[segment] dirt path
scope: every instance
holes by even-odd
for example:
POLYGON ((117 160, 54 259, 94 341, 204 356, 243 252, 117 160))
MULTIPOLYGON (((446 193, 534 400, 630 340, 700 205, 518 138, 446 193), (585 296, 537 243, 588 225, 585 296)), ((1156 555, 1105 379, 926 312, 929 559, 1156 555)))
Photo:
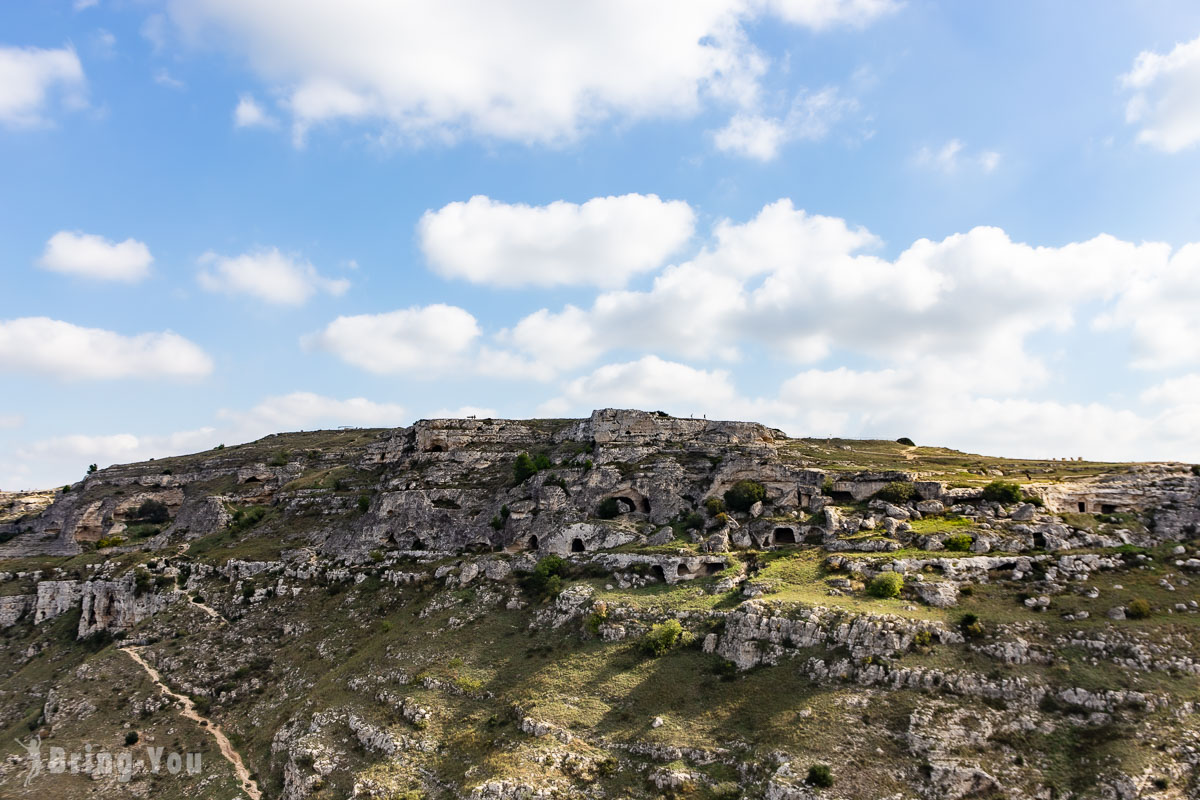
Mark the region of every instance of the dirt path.
POLYGON ((120 648, 147 672, 162 693, 181 702, 184 706, 181 715, 202 725, 217 741, 221 754, 233 767, 242 785, 243 791, 253 800, 261 800, 261 792, 242 761, 241 757, 219 726, 197 713, 190 698, 174 692, 166 686, 157 670, 144 660, 136 647, 120 648))

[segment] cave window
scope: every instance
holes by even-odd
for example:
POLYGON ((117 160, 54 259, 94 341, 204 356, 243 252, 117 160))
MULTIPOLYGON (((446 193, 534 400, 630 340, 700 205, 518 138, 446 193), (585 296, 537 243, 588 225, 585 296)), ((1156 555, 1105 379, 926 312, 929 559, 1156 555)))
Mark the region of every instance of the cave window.
POLYGON ((539 546, 538 536, 534 535, 529 538, 528 543, 528 548, 532 550, 537 550, 539 546))
POLYGON ((712 562, 704 564, 705 574, 711 576, 719 574, 724 569, 724 565, 719 563, 710 563, 712 562))
POLYGON ((653 565, 650 570, 650 575, 664 582, 666 581, 664 569, 661 565, 653 565))
POLYGON ((1112 504, 1101 504, 1101 513, 1106 514, 1113 514, 1117 512, 1117 507, 1112 504))
POLYGON ((586 549, 584 543, 581 538, 576 538, 572 541, 571 548, 571 552, 585 552, 586 549))
POLYGON ((775 544, 796 544, 797 542, 795 533, 793 529, 789 527, 777 527, 774 531, 773 536, 775 544))
POLYGON ((1086 503, 1081 501, 1082 502, 1078 502, 1078 510, 1081 514, 1086 512, 1086 503))
POLYGON ((415 538, 410 549, 415 550, 425 550, 426 546, 425 542, 419 538, 415 538))
POLYGON ((687 577, 692 575, 693 573, 684 563, 680 563, 677 568, 677 575, 680 577, 687 577))

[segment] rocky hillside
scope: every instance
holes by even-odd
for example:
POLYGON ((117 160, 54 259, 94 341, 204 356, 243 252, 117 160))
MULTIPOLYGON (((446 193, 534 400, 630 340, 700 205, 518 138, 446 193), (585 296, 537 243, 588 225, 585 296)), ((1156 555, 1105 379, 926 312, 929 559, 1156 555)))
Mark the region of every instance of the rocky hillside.
POLYGON ((407 428, 283 434, 208 452, 101 470, 58 492, 0 495, 0 729, 10 748, 0 768, 0 796, 18 798, 650 798, 1183 798, 1200 796, 1200 470, 1190 465, 1001 460, 897 442, 790 439, 767 426, 606 409, 584 420, 431 420, 407 428))

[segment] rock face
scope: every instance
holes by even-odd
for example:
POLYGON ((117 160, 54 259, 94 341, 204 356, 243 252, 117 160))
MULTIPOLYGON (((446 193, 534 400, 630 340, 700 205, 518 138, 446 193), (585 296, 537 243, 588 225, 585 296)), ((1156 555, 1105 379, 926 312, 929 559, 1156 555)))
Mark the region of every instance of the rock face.
MULTIPOLYGON (((130 723, 94 739, 173 742, 184 724, 168 695, 142 696, 121 681, 127 655, 144 653, 169 685, 231 731, 263 787, 285 799, 427 797, 517 798, 693 796, 823 800, 1057 796, 1065 786, 1095 786, 1099 797, 1189 796, 1200 761, 1194 682, 1200 671, 1195 581, 1200 579, 1200 477, 1182 465, 1135 465, 1104 476, 1034 485, 1042 503, 984 501, 980 487, 997 475, 977 457, 939 451, 924 464, 920 449, 788 437, 763 426, 604 408, 581 420, 424 420, 403 429, 286 434, 202 454, 103 469, 67 490, 11 499, 0 513, 0 557, 31 556, 0 567, 0 724, 65 742, 86 716, 95 726, 130 723), (762 500, 744 505, 723 498, 739 480, 760 484, 762 500), (897 597, 872 597, 872 578, 899 575, 897 597), (828 761, 836 782, 819 787, 809 768, 828 761), (1120 763, 1121 738, 1137 741, 1135 757, 1120 763), (138 518, 147 499, 163 504, 152 520, 138 518)), ((11 760, 0 763, 0 785, 18 787, 11 760)), ((90 797, 116 796, 99 780, 86 782, 90 797)))

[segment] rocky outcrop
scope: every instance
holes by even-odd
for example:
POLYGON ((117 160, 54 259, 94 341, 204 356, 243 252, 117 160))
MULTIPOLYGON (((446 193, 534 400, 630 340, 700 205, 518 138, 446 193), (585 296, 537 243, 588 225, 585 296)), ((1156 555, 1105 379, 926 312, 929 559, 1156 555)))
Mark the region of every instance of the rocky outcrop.
POLYGON ((11 627, 27 614, 35 606, 37 595, 16 595, 0 596, 0 629, 11 627))
POLYGON ((77 634, 80 639, 102 631, 113 632, 128 629, 184 596, 183 592, 173 590, 159 593, 150 591, 139 592, 136 587, 134 577, 131 575, 118 581, 96 580, 83 583, 81 597, 82 611, 77 634))
POLYGON ((34 623, 38 624, 58 616, 68 610, 79 602, 82 592, 78 581, 67 580, 65 581, 43 581, 39 582, 36 602, 34 623))

